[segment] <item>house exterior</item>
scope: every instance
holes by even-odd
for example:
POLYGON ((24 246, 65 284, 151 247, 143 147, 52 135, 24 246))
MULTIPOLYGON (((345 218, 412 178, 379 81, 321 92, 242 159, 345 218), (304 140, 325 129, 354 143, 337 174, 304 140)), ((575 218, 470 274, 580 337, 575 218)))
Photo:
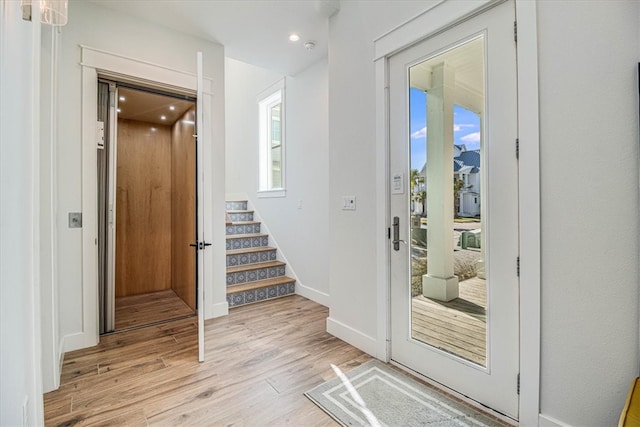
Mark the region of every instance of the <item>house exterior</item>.
MULTIPOLYGON (((462 217, 476 217, 480 215, 480 149, 468 150, 463 143, 462 145, 454 145, 453 163, 454 179, 462 181, 463 185, 458 195, 457 209, 456 215, 462 217)), ((426 184, 421 182, 414 187, 414 195, 422 191, 428 190, 426 184)), ((416 203, 413 211, 417 214, 422 214, 422 204, 416 203)), ((419 173, 419 176, 426 177, 426 163, 419 173)))
MULTIPOLYGON (((340 11, 328 19, 328 56, 288 78, 287 95, 287 130, 287 197, 268 200, 255 197, 255 159, 246 155, 257 121, 256 94, 282 76, 281 72, 226 58, 222 45, 89 2, 70 1, 69 24, 58 33, 43 25, 22 21, 18 1, 4 0, 0 7, 0 106, 1 306, 0 425, 42 425, 42 392, 55 386, 55 373, 64 352, 88 346, 86 317, 92 302, 84 287, 82 230, 67 228, 68 212, 80 212, 87 201, 82 181, 81 45, 194 72, 196 50, 204 51, 218 97, 212 115, 217 122, 219 149, 214 156, 235 167, 217 168, 216 182, 226 182, 223 194, 249 193, 301 281, 299 293, 329 307, 328 332, 372 354, 384 347, 384 298, 373 285, 384 280, 384 253, 370 248, 384 247, 387 225, 371 212, 384 211, 385 183, 376 176, 385 156, 375 149, 378 122, 375 39, 433 8, 439 1, 340 1, 340 11), (357 195, 356 211, 341 210, 343 195, 357 195), (298 236, 307 236, 313 224, 313 245, 298 236)), ((636 1, 523 1, 516 2, 535 21, 535 32, 518 29, 518 46, 535 48, 534 82, 526 90, 538 102, 536 127, 520 137, 520 156, 539 159, 539 168, 523 176, 539 191, 539 210, 520 229, 524 237, 539 239, 539 249, 521 255, 521 322, 535 332, 520 339, 524 362, 535 367, 522 380, 521 398, 532 402, 520 416, 522 426, 615 425, 632 379, 639 375, 640 358, 639 271, 640 243, 638 132, 638 63, 640 59, 640 3, 636 1), (567 158, 581 167, 567 170, 567 158)))

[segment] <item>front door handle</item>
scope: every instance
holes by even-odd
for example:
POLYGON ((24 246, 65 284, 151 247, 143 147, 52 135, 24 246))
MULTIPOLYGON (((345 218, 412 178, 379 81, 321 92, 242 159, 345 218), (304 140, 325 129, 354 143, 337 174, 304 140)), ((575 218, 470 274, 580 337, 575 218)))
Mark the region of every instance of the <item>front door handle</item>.
POLYGON ((394 216, 392 225, 393 231, 393 241, 392 239, 393 248, 395 251, 399 251, 400 246, 400 242, 406 244, 406 241, 402 240, 399 239, 399 216, 394 216))

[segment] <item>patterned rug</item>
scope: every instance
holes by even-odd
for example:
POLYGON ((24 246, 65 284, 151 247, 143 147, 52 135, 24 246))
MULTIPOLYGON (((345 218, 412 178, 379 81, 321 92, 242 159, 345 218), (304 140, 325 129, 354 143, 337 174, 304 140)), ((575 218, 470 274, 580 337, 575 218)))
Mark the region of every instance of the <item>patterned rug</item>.
POLYGON ((337 377, 324 383, 304 394, 343 426, 501 426, 504 425, 420 383, 377 360, 372 360, 346 373, 332 365, 337 377))

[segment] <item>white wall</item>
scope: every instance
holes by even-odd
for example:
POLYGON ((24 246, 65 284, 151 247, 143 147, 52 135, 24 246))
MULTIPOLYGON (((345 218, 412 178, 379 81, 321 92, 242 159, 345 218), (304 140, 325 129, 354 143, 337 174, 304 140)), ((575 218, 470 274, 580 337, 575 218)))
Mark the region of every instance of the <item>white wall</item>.
MULTIPOLYGON (((60 37, 60 45, 58 90, 60 94, 58 117, 57 173, 57 229, 59 317, 60 337, 65 340, 63 352, 83 345, 83 335, 87 334, 83 320, 83 313, 87 311, 92 314, 96 306, 83 307, 82 258, 82 233, 90 230, 67 228, 67 213, 82 210, 81 80, 80 45, 85 45, 179 70, 196 73, 196 51, 204 51, 204 75, 213 79, 214 104, 211 113, 214 123, 214 155, 221 161, 213 166, 218 175, 224 172, 224 55, 222 46, 186 35, 105 9, 87 2, 69 2, 69 24, 63 28, 60 37)), ((214 280, 220 281, 220 288, 224 289, 224 269, 219 267, 214 280)), ((216 184, 222 187, 218 193, 223 193, 224 179, 223 175, 214 177, 216 184)), ((218 217, 223 218, 221 202, 218 217)))
MULTIPOLYGON (((541 200, 542 288, 541 420, 577 425, 615 425, 631 381, 638 373, 639 354, 638 271, 639 244, 638 149, 638 90, 637 81, 639 6, 638 2, 543 2, 539 6, 541 200)), ((375 200, 375 131, 373 39, 423 9, 427 3, 401 2, 342 2, 340 12, 331 18, 329 43, 330 207, 330 331, 375 355, 377 310, 374 242, 379 231, 370 212, 383 200, 375 200), (354 212, 340 210, 341 195, 356 195, 359 209, 354 212)))
POLYGON ((285 99, 286 117, 286 198, 257 198, 258 180, 258 94, 283 77, 271 71, 227 58, 226 63, 226 104, 227 134, 226 183, 228 195, 246 195, 260 215, 298 279, 296 292, 328 306, 329 278, 328 251, 329 247, 328 192, 328 85, 327 62, 321 61, 293 77, 286 77, 285 99))
POLYGON ((639 280, 638 127, 638 88, 637 83, 639 4, 633 1, 550 2, 540 1, 538 5, 540 106, 542 294, 541 412, 569 425, 616 425, 631 380, 638 374, 638 288, 639 280))
POLYGON ((386 234, 386 230, 376 228, 375 206, 385 201, 376 199, 375 150, 376 132, 376 92, 374 66, 374 39, 426 9, 430 2, 392 1, 373 2, 342 2, 340 11, 330 19, 329 50, 329 173, 330 259, 330 316, 327 327, 330 332, 372 354, 376 353, 377 327, 377 312, 376 239, 386 234), (342 196, 356 195, 357 207, 355 211, 341 211, 342 196))
POLYGON ((40 28, 38 11, 33 22, 22 21, 19 2, 5 1, 0 4, 0 144, 0 383, 0 426, 43 425, 42 384, 40 374, 39 271, 38 184, 39 128, 40 28))

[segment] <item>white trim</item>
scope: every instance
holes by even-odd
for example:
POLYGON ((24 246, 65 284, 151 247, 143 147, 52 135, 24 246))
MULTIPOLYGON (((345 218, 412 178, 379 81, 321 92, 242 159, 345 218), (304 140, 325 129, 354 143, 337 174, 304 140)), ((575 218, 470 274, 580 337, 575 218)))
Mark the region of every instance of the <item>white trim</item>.
POLYGON ((540 178, 539 155, 539 102, 538 79, 537 22, 537 6, 535 1, 516 0, 516 16, 518 27, 517 67, 518 77, 518 89, 519 164, 519 222, 527 226, 520 226, 520 352, 521 386, 519 416, 521 425, 533 425, 537 422, 540 405, 540 358, 541 336, 540 299, 541 289, 540 264, 540 178))
MULTIPOLYGON (((538 418, 538 424, 536 424, 540 427, 570 427, 569 425, 562 422, 551 417, 541 414, 540 414, 538 418)), ((524 425, 526 424, 521 424, 524 425)))
MULTIPOLYGON (((197 88, 196 74, 174 69, 168 67, 81 45, 82 53, 82 195, 83 226, 82 231, 82 272, 83 314, 82 331, 66 336, 64 352, 92 346, 97 344, 99 340, 97 274, 97 248, 95 241, 97 234, 97 192, 95 167, 96 163, 95 136, 97 100, 97 79, 99 72, 114 73, 169 87, 194 92, 197 88)), ((204 283, 205 305, 205 318, 211 318, 212 305, 221 304, 208 299, 215 298, 215 289, 224 285, 224 270, 216 268, 215 256, 221 257, 224 252, 224 240, 221 236, 224 230, 224 222, 214 220, 218 217, 223 218, 224 203, 214 204, 208 191, 203 202, 212 216, 205 219, 205 229, 213 234, 207 237, 213 241, 213 250, 206 251, 205 258, 206 270, 211 274, 204 283)), ((212 98, 213 80, 205 77, 203 91, 204 97, 203 101, 206 117, 205 132, 213 134, 213 124, 209 118, 213 111, 212 98)), ((213 152, 219 152, 219 148, 206 147, 204 154, 204 179, 210 183, 214 182, 213 175, 221 171, 212 171, 213 152)))
POLYGON ((86 333, 82 332, 77 333, 69 334, 61 338, 61 342, 60 346, 61 352, 61 357, 63 358, 65 353, 67 352, 85 348, 87 347, 86 342, 86 333))
MULTIPOLYGON (((520 228, 520 248, 521 264, 520 287, 520 319, 526 318, 527 322, 520 322, 520 346, 521 392, 519 406, 519 417, 521 425, 537 425, 539 409, 540 365, 540 236, 539 157, 537 35, 536 1, 515 0, 518 23, 518 87, 520 155, 519 177, 520 207, 520 223, 528 225, 520 228)), ((376 221, 380 237, 376 240, 378 287, 378 339, 375 345, 379 359, 389 360, 389 277, 387 229, 390 225, 388 213, 389 207, 387 192, 388 119, 387 80, 388 67, 386 59, 391 55, 407 48, 425 38, 443 31, 460 21, 480 13, 502 0, 462 1, 443 1, 375 40, 374 57, 376 72, 376 179, 378 200, 386 200, 376 206, 376 221)), ((347 335, 350 339, 359 337, 356 330, 347 335)), ((327 324, 328 328, 336 322, 328 318, 327 324)))
POLYGON ((286 99, 286 82, 284 77, 258 94, 258 118, 259 116, 258 155, 259 160, 258 167, 258 197, 286 197, 286 110, 287 106, 286 99), (280 154, 281 158, 280 163, 280 174, 281 186, 276 188, 272 188, 272 160, 271 153, 272 149, 271 142, 271 108, 279 103, 281 105, 280 110, 280 154))
POLYGON ((304 285, 297 280, 296 279, 296 284, 295 293, 313 301, 326 307, 330 307, 330 295, 326 293, 322 292, 310 287, 304 285))
POLYGON ((97 238, 97 176, 96 172, 97 156, 95 145, 97 106, 97 73, 95 68, 82 67, 82 133, 81 151, 82 155, 82 213, 83 217, 81 233, 82 239, 82 341, 77 348, 74 342, 74 349, 94 346, 99 342, 98 275, 97 267, 98 263, 97 238))
POLYGON ((388 66, 386 57, 375 61, 376 75, 376 139, 375 143, 376 157, 376 199, 382 203, 378 203, 376 209, 376 230, 381 233, 381 238, 376 239, 375 247, 376 251, 377 301, 378 322, 377 326, 378 346, 376 357, 386 362, 390 361, 390 274, 389 261, 390 257, 388 233, 388 228, 390 223, 389 214, 389 185, 387 177, 389 176, 389 161, 388 157, 389 135, 388 66))
POLYGON ((374 40, 374 61, 389 56, 414 44, 426 38, 431 37, 471 17, 476 15, 493 6, 506 0, 442 0, 436 4, 392 30, 374 40))
POLYGON ((257 197, 260 198, 279 198, 286 197, 286 190, 284 189, 273 189, 271 190, 260 190, 256 192, 257 197))
POLYGON ((205 312, 205 320, 207 320, 211 318, 215 318, 224 316, 228 315, 229 309, 228 303, 229 302, 225 301, 221 303, 216 303, 211 305, 211 310, 209 314, 209 312, 205 312))
POLYGON ((377 353, 378 343, 376 339, 370 336, 366 335, 359 331, 331 317, 327 317, 327 332, 346 342, 373 356, 377 353))

